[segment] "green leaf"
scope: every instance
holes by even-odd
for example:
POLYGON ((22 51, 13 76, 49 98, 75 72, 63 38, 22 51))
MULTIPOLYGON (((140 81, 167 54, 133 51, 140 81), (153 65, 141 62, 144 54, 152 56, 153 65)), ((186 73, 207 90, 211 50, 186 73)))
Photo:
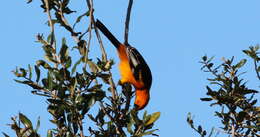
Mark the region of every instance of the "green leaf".
POLYGON ((258 72, 260 72, 260 66, 258 66, 257 71, 258 72))
MULTIPOLYGON (((104 125, 104 121, 105 123, 104 118, 106 114, 102 111, 104 110, 99 109, 99 111, 95 118, 95 120, 99 122, 100 124, 98 125, 104 125)), ((112 120, 111 123, 107 123, 107 127, 108 125, 111 129, 112 124, 112 120)))
POLYGON ((245 89, 247 90, 243 90, 243 94, 247 94, 258 93, 258 91, 251 89, 245 89))
MULTIPOLYGON (((88 50, 86 48, 87 42, 84 40, 80 40, 80 42, 78 44, 78 49, 80 53, 80 55, 85 56, 86 56, 86 52, 89 52, 85 50, 88 50)), ((86 62, 88 61, 83 59, 83 60, 81 61, 86 62)))
POLYGON ((134 133, 132 129, 132 125, 134 124, 134 120, 131 118, 129 123, 127 125, 127 130, 131 135, 134 134, 134 133))
POLYGON ((202 131, 202 128, 199 124, 198 129, 198 131, 201 135, 202 131))
POLYGON ((61 63, 65 63, 68 58, 69 52, 68 47, 66 43, 66 39, 64 37, 62 40, 62 46, 59 53, 60 57, 61 63))
POLYGON ((10 136, 3 132, 1 133, 6 137, 10 137, 10 136))
POLYGON ((200 98, 201 101, 210 101, 214 99, 211 98, 200 98))
POLYGON ((109 82, 110 74, 109 74, 102 73, 98 75, 103 81, 104 83, 109 84, 109 82))
POLYGON ((38 84, 40 77, 40 70, 36 64, 34 67, 35 69, 36 77, 36 81, 38 84))
POLYGON ((260 114, 260 107, 255 107, 255 111, 259 112, 260 114))
POLYGON ((206 66, 209 68, 210 68, 215 64, 211 63, 210 63, 206 66))
POLYGON ((240 113, 239 111, 237 118, 237 122, 239 122, 239 123, 243 121, 248 114, 246 113, 248 112, 242 111, 240 113))
POLYGON ((73 29, 77 23, 79 23, 84 16, 89 16, 90 12, 91 11, 88 11, 86 12, 81 15, 77 17, 76 21, 73 26, 73 29))
POLYGON ((69 10, 71 9, 67 7, 63 9, 63 13, 67 14, 71 14, 72 13, 77 11, 75 11, 69 10))
MULTIPOLYGON (((56 116, 57 109, 58 108, 52 105, 49 105, 47 109, 49 113, 53 115, 54 116, 56 116)), ((58 120, 50 120, 52 123, 57 124, 58 122, 58 120)), ((51 103, 52 103, 49 99, 48 101, 51 103)))
POLYGON ((147 112, 146 109, 143 115, 143 119, 145 119, 147 116, 147 112))
POLYGON ((65 67, 68 68, 70 67, 72 62, 71 57, 68 57, 66 63, 65 67))
POLYGON ((88 100, 87 107, 90 108, 91 108, 91 105, 92 107, 95 103, 95 101, 96 101, 94 96, 89 99, 91 100, 88 100))
POLYGON ((33 0, 27 0, 27 4, 31 3, 33 0))
POLYGON ((47 55, 47 53, 44 57, 47 61, 55 63, 58 63, 56 59, 51 55, 47 55))
POLYGON ((58 105, 62 105, 63 103, 63 101, 59 99, 53 99, 49 98, 48 100, 47 98, 47 101, 53 104, 58 105))
POLYGON ((242 50, 242 53, 243 51, 246 55, 250 55, 252 53, 248 50, 242 50))
POLYGON ((20 113, 19 114, 19 118, 26 128, 32 128, 33 127, 31 122, 24 114, 20 113))
POLYGON ((77 94, 75 101, 75 103, 79 104, 85 99, 80 95, 82 94, 77 94))
POLYGON ((102 86, 102 84, 99 84, 95 85, 92 87, 88 89, 88 91, 93 92, 100 91, 100 90, 102 86))
POLYGON ((50 65, 43 60, 38 60, 37 62, 36 60, 36 65, 39 66, 41 66, 46 69, 50 69, 51 68, 50 65))
MULTIPOLYGON (((53 49, 53 46, 52 48, 53 45, 49 45, 50 44, 51 44, 52 41, 54 45, 55 44, 56 39, 55 38, 55 34, 53 32, 49 34, 47 38, 48 45, 47 45, 44 46, 47 46, 49 49, 48 48, 49 52, 50 53, 45 52, 48 54, 55 53, 57 52, 53 49)), ((51 20, 53 24, 58 23, 58 20, 51 20)), ((48 26, 50 26, 49 21, 47 21, 48 26)))
POLYGON ((72 68, 71 74, 72 76, 75 72, 77 67, 81 62, 81 59, 77 61, 72 68))
POLYGON ((18 83, 25 84, 33 88, 34 89, 42 89, 42 87, 41 87, 35 83, 31 81, 25 80, 26 81, 22 81, 14 79, 14 81, 16 81, 18 83))
POLYGON ((190 111, 187 116, 187 121, 189 125, 193 128, 194 128, 194 126, 193 122, 194 124, 190 111))
POLYGON ((88 114, 86 115, 90 118, 89 119, 95 122, 97 122, 95 118, 90 114, 88 114))
POLYGON ((207 60, 207 56, 203 56, 202 59, 204 61, 206 61, 207 60))
MULTIPOLYGON (((54 26, 55 23, 59 23, 59 21, 55 19, 52 19, 51 21, 54 26)), ((51 36, 52 33, 48 36, 47 41, 50 42, 51 40, 52 34, 51 36)), ((48 21, 45 23, 49 26, 50 26, 50 22, 48 21)))
POLYGON ((29 63, 28 65, 29 77, 30 80, 32 77, 32 69, 29 63))
POLYGON ((152 133, 156 131, 159 129, 153 129, 155 130, 151 130, 143 133, 137 136, 141 136, 139 137, 144 136, 154 134, 152 133))
POLYGON ((77 84, 78 84, 77 79, 78 78, 74 77, 71 82, 71 86, 70 91, 73 92, 75 91, 77 84))
POLYGON ((246 62, 247 60, 246 59, 242 59, 240 62, 235 65, 235 69, 236 67, 237 69, 242 67, 246 62))
POLYGON ((256 104, 257 103, 257 99, 254 100, 250 103, 252 106, 256 104))
MULTIPOLYGON (((205 129, 202 134, 204 136, 206 136, 207 132, 205 129)), ((210 137, 210 136, 209 135, 209 137, 210 137)))
POLYGON ((14 79, 15 82, 23 84, 26 84, 30 81, 22 81, 14 79))
POLYGON ((47 137, 53 137, 53 135, 52 130, 48 130, 47 133, 47 137))
POLYGON ((105 67, 104 65, 105 70, 110 70, 112 66, 113 64, 114 66, 114 61, 112 60, 110 60, 106 62, 105 67))
POLYGON ((23 68, 21 68, 19 69, 22 74, 23 78, 24 77, 27 75, 27 71, 23 68))
POLYGON ((40 117, 38 117, 38 118, 35 131, 37 132, 40 126, 40 117))
POLYGON ((47 75, 47 77, 48 87, 46 87, 50 90, 52 90, 53 86, 53 81, 52 72, 49 71, 47 75))
POLYGON ((42 47, 46 55, 53 57, 52 55, 57 52, 54 50, 56 49, 52 49, 54 48, 50 45, 43 45, 42 47))
POLYGON ((15 77, 25 77, 27 73, 25 69, 21 68, 18 70, 17 66, 15 71, 12 72, 17 76, 15 77))
POLYGON ((90 61, 87 62, 90 68, 93 73, 96 73, 100 71, 100 69, 94 62, 90 61))
POLYGON ((160 112, 156 112, 152 114, 151 113, 151 117, 145 124, 145 126, 152 124, 160 117, 160 112))

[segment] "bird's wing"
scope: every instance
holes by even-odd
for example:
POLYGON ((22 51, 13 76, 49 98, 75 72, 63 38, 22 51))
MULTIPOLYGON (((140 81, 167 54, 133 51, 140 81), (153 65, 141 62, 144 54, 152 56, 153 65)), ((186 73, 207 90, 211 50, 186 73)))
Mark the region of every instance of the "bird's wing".
POLYGON ((128 56, 131 69, 136 80, 144 82, 144 84, 149 85, 151 85, 152 78, 150 69, 149 68, 147 64, 141 54, 134 48, 130 46, 127 46, 127 54, 128 56))

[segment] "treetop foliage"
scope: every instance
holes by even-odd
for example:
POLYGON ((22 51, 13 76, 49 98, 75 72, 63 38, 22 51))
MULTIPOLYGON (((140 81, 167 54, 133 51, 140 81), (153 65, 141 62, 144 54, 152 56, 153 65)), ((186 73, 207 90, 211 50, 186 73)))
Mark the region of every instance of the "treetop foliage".
MULTIPOLYGON (((100 137, 115 136, 131 136, 135 137, 140 136, 150 135, 159 136, 153 132, 159 130, 153 128, 155 122, 160 116, 160 112, 148 114, 146 110, 140 118, 137 111, 131 107, 131 102, 134 95, 131 85, 127 84, 121 85, 116 85, 113 79, 111 71, 114 61, 108 58, 100 36, 94 24, 94 9, 92 0, 86 0, 85 2, 88 8, 83 14, 79 14, 72 26, 66 17, 76 15, 76 10, 70 8, 71 0, 41 0, 41 7, 48 18, 48 25, 50 29, 49 35, 37 34, 36 41, 41 44, 44 52, 44 59, 37 60, 34 65, 30 65, 26 68, 18 67, 13 71, 16 77, 15 81, 19 83, 32 87, 32 94, 41 96, 46 98, 47 104, 47 110, 52 116, 50 122, 56 127, 48 130, 47 137, 77 137, 96 136, 100 137), (92 46, 92 37, 96 36, 98 40, 101 52, 101 58, 97 57, 97 61, 94 60, 96 57, 91 57, 87 54, 90 52, 89 47, 92 46), (61 43, 57 43, 57 35, 55 32, 56 29, 65 29, 71 36, 77 46, 68 45, 67 38, 62 38, 61 43), (85 31, 79 32, 75 31, 75 25, 84 19, 88 20, 89 24, 85 31), (70 49, 77 50, 79 57, 77 60, 73 60, 70 53, 70 49), (90 113, 90 109, 96 109, 96 113, 90 113)), ((18 117, 12 117, 12 122, 11 127, 15 132, 18 137, 36 137, 40 136, 38 132, 40 125, 40 120, 39 118, 35 128, 30 119, 22 113, 19 113, 18 117)), ((33 0, 28 0, 29 4, 33 0)), ((7 133, 2 133, 7 137, 7 133)))
MULTIPOLYGON (((200 99, 203 101, 211 102, 210 106, 219 106, 221 110, 215 111, 215 116, 220 119, 222 123, 221 130, 214 129, 218 132, 223 132, 232 136, 233 137, 260 137, 260 108, 257 104, 258 99, 255 98, 255 94, 259 93, 259 91, 254 89, 247 88, 247 81, 244 80, 241 75, 245 73, 239 71, 244 65, 247 61, 245 58, 236 63, 233 56, 231 59, 227 59, 223 58, 223 62, 219 65, 217 65, 212 62, 213 58, 208 58, 207 56, 203 56, 200 62, 202 65, 202 70, 207 73, 211 73, 211 77, 207 79, 212 86, 206 86, 207 92, 207 97, 200 99)), ((260 73, 259 60, 260 62, 259 51, 259 45, 255 46, 251 46, 248 50, 243 50, 244 53, 250 57, 253 61, 257 79, 260 80, 259 73, 260 73)), ((207 134, 206 130, 202 130, 202 126, 195 127, 192 119, 190 113, 187 120, 187 121, 193 129, 199 133, 203 137, 207 134)), ((209 137, 213 135, 214 127, 209 136, 209 137)))

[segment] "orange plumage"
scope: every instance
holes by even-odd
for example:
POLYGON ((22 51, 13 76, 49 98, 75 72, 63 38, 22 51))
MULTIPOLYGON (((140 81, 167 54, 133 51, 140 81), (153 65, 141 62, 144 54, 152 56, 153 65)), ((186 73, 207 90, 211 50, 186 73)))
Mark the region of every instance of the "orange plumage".
POLYGON ((99 28, 103 34, 107 37, 116 48, 120 59, 119 68, 121 76, 121 80, 120 81, 122 84, 127 83, 131 83, 135 88, 136 97, 135 100, 135 107, 139 110, 143 109, 148 103, 150 98, 150 94, 149 92, 152 82, 152 77, 150 69, 141 55, 136 49, 132 47, 128 44, 121 44, 112 34, 98 19, 96 23, 97 28, 99 28))

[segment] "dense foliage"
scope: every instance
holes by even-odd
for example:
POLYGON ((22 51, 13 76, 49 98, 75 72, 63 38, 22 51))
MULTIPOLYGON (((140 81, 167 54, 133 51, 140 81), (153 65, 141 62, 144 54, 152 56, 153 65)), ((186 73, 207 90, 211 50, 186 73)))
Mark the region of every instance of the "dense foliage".
MULTIPOLYGON (((153 135, 158 136, 153 132, 159 129, 153 129, 154 123, 159 117, 161 113, 157 112, 151 114, 143 113, 142 117, 138 116, 138 111, 132 109, 131 102, 134 95, 131 85, 127 84, 116 86, 112 77, 111 69, 114 63, 112 59, 108 59, 100 37, 94 23, 94 9, 92 0, 81 1, 86 3, 87 11, 77 16, 75 22, 72 26, 66 16, 75 16, 77 12, 69 8, 70 0, 41 0, 41 6, 48 18, 48 25, 50 29, 50 33, 45 39, 44 34, 38 34, 36 41, 41 44, 44 52, 44 59, 37 60, 34 65, 28 65, 28 68, 17 68, 13 71, 17 78, 16 82, 30 86, 32 89, 31 94, 42 96, 46 98, 47 104, 47 109, 53 118, 49 121, 56 127, 48 130, 47 137, 67 137, 104 136, 136 136, 153 135), (89 48, 92 44, 91 42, 93 36, 97 37, 102 55, 101 58, 96 56, 92 57, 88 56, 89 48), (61 43, 56 42, 57 36, 55 32, 57 28, 66 30, 71 36, 76 46, 68 45, 67 38, 62 38, 61 43), (76 31, 75 26, 84 19, 89 21, 88 27, 83 31, 76 31), (78 51, 78 55, 72 58, 70 49, 78 51), (95 110, 90 113, 91 108, 95 110)), ((30 119, 20 112, 17 117, 12 117, 12 122, 10 125, 18 137, 39 137, 38 129, 40 128, 40 118, 34 128, 30 119)), ((7 137, 7 133, 2 133, 7 137)), ((27 3, 33 2, 31 0, 27 3)))
MULTIPOLYGON (((215 111, 215 116, 221 120, 222 125, 220 129, 213 128, 213 129, 208 136, 212 136, 216 130, 216 133, 221 132, 233 137, 260 137, 260 107, 256 104, 259 99, 255 98, 255 94, 259 93, 257 90, 249 88, 247 85, 247 81, 242 78, 243 72, 240 71, 241 69, 247 61, 246 59, 242 59, 237 63, 235 63, 234 58, 228 59, 223 58, 223 62, 219 65, 216 65, 212 62, 213 58, 208 58, 207 56, 203 56, 201 62, 203 71, 211 74, 211 77, 207 79, 210 83, 210 85, 206 87, 207 91, 207 98, 201 98, 202 101, 206 101, 211 102, 210 106, 220 106, 219 110, 215 111)), ((260 81, 260 68, 259 63, 260 59, 259 54, 259 46, 254 46, 256 47, 251 47, 247 50, 242 51, 247 55, 253 60, 254 66, 253 70, 255 70, 257 79, 260 81)), ((187 120, 191 127, 196 131, 203 137, 207 135, 206 130, 202 130, 202 126, 195 127, 193 122, 190 113, 187 120)))

